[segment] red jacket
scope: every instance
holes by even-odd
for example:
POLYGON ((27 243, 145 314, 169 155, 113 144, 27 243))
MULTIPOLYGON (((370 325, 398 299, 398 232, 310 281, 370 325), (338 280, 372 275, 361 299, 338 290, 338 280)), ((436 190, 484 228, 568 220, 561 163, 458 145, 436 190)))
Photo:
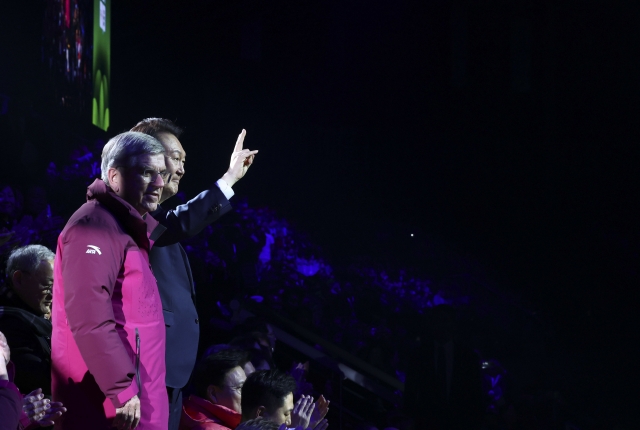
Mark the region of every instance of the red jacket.
POLYGON ((240 424, 241 418, 241 414, 229 408, 216 404, 210 402, 192 394, 189 398, 184 400, 183 405, 183 410, 179 430, 233 430, 240 424))
POLYGON ((166 430, 168 425, 168 400, 165 385, 165 329, 161 304, 156 282, 149 264, 148 253, 158 232, 158 223, 150 216, 142 218, 134 208, 119 197, 98 179, 88 188, 87 202, 72 215, 59 237, 54 268, 52 355, 52 387, 53 401, 62 401, 68 411, 56 425, 56 429, 109 429, 116 410, 137 393, 141 403, 141 420, 137 430, 166 430), (139 373, 136 373, 137 334, 140 339, 140 356, 139 373))

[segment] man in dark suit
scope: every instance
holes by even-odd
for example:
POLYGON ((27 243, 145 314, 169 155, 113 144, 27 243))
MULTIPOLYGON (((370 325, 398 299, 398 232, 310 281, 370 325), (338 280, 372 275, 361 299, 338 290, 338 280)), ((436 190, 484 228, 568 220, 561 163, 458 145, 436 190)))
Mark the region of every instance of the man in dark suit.
POLYGON ((412 355, 406 377, 404 396, 404 405, 406 413, 413 419, 416 429, 426 428, 437 430, 472 430, 480 428, 483 410, 481 364, 478 356, 474 351, 455 339, 455 311, 450 305, 440 305, 432 309, 429 334, 421 335, 421 344, 417 352, 412 355))
MULTIPOLYGON (((160 206, 151 215, 168 229, 155 244, 150 253, 150 262, 157 281, 162 303, 166 329, 166 383, 170 406, 169 430, 178 430, 182 406, 182 390, 188 382, 196 360, 199 334, 199 322, 195 304, 195 289, 188 258, 179 241, 194 236, 232 209, 229 200, 233 195, 232 186, 245 175, 257 152, 242 148, 246 133, 244 129, 237 140, 228 171, 213 185, 185 204, 179 206, 174 210, 166 210, 160 206)), ((137 131, 151 135, 160 141, 165 148, 165 160, 167 169, 171 175, 164 186, 160 203, 173 196, 178 192, 179 183, 185 172, 185 160, 186 154, 179 140, 182 130, 169 120, 157 118, 148 118, 137 124, 131 131, 137 131)))

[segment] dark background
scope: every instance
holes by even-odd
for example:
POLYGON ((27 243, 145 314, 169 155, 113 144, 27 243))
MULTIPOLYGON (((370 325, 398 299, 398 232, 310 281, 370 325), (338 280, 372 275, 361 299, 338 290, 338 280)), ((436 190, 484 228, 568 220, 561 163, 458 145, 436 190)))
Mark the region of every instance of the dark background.
MULTIPOLYGON (((11 97, 10 110, 0 118, 3 161, 2 180, 14 183, 42 182, 47 161, 65 158, 80 142, 106 139, 150 115, 173 119, 186 130, 182 140, 188 154, 183 188, 189 197, 221 177, 239 131, 247 128, 246 147, 261 149, 248 176, 235 189, 253 205, 268 205, 304 231, 336 261, 359 255, 427 267, 420 242, 437 241, 478 262, 503 291, 521 298, 536 315, 553 325, 561 340, 571 347, 592 399, 614 399, 619 408, 633 407, 637 339, 640 276, 638 104, 640 100, 639 9, 633 2, 535 1, 322 1, 165 1, 135 0, 112 4, 111 129, 105 134, 78 117, 58 109, 41 78, 42 21, 44 1, 9 2, 0 15, 0 93, 11 97)), ((83 190, 63 190, 77 193, 80 204, 83 190)))

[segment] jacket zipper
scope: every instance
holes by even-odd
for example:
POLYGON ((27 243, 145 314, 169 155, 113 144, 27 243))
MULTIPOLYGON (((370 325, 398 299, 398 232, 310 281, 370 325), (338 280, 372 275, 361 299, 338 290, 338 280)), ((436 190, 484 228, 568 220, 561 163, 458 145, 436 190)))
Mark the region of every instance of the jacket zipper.
POLYGON ((135 364, 136 378, 139 390, 138 397, 140 397, 141 389, 140 366, 140 337, 138 328, 135 329, 136 337, 136 360, 135 364))

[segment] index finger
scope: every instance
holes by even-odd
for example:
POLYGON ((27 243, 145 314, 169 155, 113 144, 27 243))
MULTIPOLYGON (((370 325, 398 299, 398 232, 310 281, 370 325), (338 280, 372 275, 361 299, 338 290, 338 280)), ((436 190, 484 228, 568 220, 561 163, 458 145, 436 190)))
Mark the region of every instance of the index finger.
POLYGON ((131 429, 136 429, 139 424, 141 417, 140 406, 138 405, 135 410, 133 423, 132 424, 131 429))
POLYGON ((305 411, 307 415, 311 415, 311 414, 315 408, 315 403, 309 402, 306 407, 305 411))
POLYGON ((327 400, 325 399, 323 395, 320 395, 316 402, 317 405, 321 407, 323 407, 327 404, 327 400))
POLYGON ((243 142, 246 135, 246 131, 244 128, 241 133, 239 135, 234 148, 234 152, 241 151, 243 148, 243 142))
POLYGON ((298 412, 300 409, 303 401, 305 401, 304 395, 302 396, 301 396, 295 404, 294 406, 293 413, 298 413, 298 412))
POLYGON ((34 396, 38 396, 36 395, 41 394, 42 390, 41 388, 36 388, 38 389, 34 390, 30 393, 25 396, 25 397, 34 396))

